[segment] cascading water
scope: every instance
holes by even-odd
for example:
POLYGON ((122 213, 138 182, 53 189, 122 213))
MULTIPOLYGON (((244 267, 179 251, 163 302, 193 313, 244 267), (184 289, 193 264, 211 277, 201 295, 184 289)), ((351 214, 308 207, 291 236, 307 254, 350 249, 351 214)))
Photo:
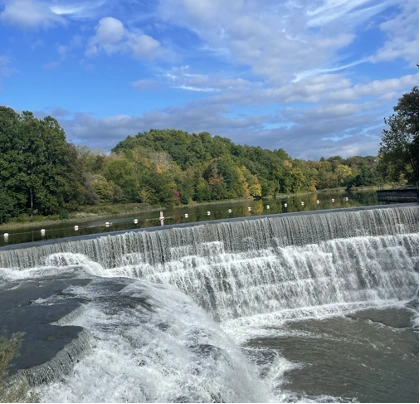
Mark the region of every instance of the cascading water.
POLYGON ((51 242, 33 247, 0 249, 0 281, 16 283, 32 280, 52 279, 65 276, 90 280, 88 285, 70 285, 59 295, 34 302, 45 306, 63 298, 79 299, 83 309, 60 320, 59 324, 83 327, 92 337, 93 350, 76 365, 64 381, 50 383, 39 388, 45 401, 193 401, 197 402, 226 401, 338 400, 334 397, 285 394, 282 386, 285 371, 301 366, 284 359, 278 350, 245 346, 251 339, 282 335, 282 325, 306 319, 321 319, 371 308, 400 307, 413 299, 418 289, 418 206, 400 206, 272 216, 250 220, 237 220, 166 229, 139 231, 94 238, 51 242))
POLYGON ((35 247, 30 244, 0 248, 0 268, 27 268, 45 265, 45 258, 53 253, 82 253, 105 268, 112 268, 122 266, 128 258, 133 263, 147 263, 153 265, 192 255, 211 255, 218 254, 221 248, 226 252, 242 252, 280 246, 316 244, 322 241, 361 236, 375 236, 401 234, 418 232, 418 208, 414 206, 399 207, 370 209, 363 208, 338 211, 321 211, 275 215, 262 218, 255 217, 248 219, 210 222, 206 224, 196 223, 189 226, 173 226, 169 229, 161 228, 152 228, 101 237, 75 237, 56 242, 32 243, 35 247))

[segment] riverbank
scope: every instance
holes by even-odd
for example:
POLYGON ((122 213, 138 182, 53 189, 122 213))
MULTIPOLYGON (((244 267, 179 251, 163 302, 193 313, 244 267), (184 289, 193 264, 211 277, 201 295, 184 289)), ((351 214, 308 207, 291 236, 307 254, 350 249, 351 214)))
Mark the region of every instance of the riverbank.
MULTIPOLYGON (((40 225, 46 226, 59 223, 64 225, 78 224, 92 220, 106 218, 110 216, 120 217, 132 214, 165 211, 170 207, 157 206, 153 206, 149 204, 135 203, 128 203, 124 204, 117 204, 103 205, 85 206, 81 207, 82 211, 70 212, 67 219, 60 219, 59 215, 47 216, 20 216, 0 225, 0 230, 21 229, 29 228, 40 225)), ((242 202, 249 199, 242 199, 218 201, 198 203, 192 203, 185 205, 178 205, 179 208, 192 207, 204 205, 212 205, 242 202)))
MULTIPOLYGON (((59 223, 65 225, 81 224, 88 221, 104 218, 111 216, 119 217, 132 214, 164 211, 175 207, 154 206, 147 203, 127 203, 123 204, 119 204, 97 205, 80 207, 80 210, 68 213, 68 218, 62 219, 60 215, 44 216, 32 216, 22 215, 7 222, 0 225, 0 232, 3 230, 9 230, 24 229, 42 225, 47 226, 59 223)), ((346 188, 342 188, 328 189, 297 194, 278 194, 275 199, 271 196, 262 198, 265 200, 293 198, 299 195, 334 193, 343 193, 347 192, 346 188)), ((238 203, 252 200, 252 198, 240 198, 234 199, 204 202, 200 203, 194 202, 184 205, 178 205, 177 208, 188 208, 206 205, 218 205, 230 203, 238 203)), ((375 186, 363 187, 351 189, 350 192, 370 192, 379 188, 375 186)), ((386 186, 381 189, 391 189, 391 186, 386 186)))

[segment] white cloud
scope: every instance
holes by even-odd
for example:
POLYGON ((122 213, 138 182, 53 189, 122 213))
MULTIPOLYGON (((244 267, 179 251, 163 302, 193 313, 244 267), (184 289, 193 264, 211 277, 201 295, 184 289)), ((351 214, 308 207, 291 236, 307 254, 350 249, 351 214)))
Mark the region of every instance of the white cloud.
POLYGON ((378 13, 388 6, 387 1, 357 0, 325 0, 311 2, 311 4, 306 12, 309 18, 308 23, 309 26, 319 27, 331 23, 338 21, 343 21, 347 24, 355 25, 359 24, 368 19, 373 15, 378 13))
MULTIPOLYGON (((279 2, 275 0, 267 0, 263 2, 235 0, 227 2, 223 0, 161 0, 160 17, 172 24, 179 25, 196 33, 205 43, 208 49, 226 49, 225 53, 243 66, 250 66, 253 72, 273 85, 282 85, 297 77, 304 77, 308 74, 318 74, 352 67, 354 62, 342 61, 336 53, 351 44, 356 37, 357 30, 366 20, 379 13, 389 6, 389 0, 332 0, 304 2, 279 2)), ((357 61, 362 60, 357 54, 357 61)), ((349 57, 345 55, 340 58, 349 57)))
POLYGON ((397 91, 401 92, 408 88, 418 85, 419 77, 417 73, 412 75, 407 75, 400 78, 387 79, 383 80, 375 80, 365 84, 357 84, 352 87, 331 93, 329 99, 337 101, 345 101, 356 100, 365 97, 385 96, 390 93, 393 93, 397 91))
POLYGON ((125 33, 124 27, 121 21, 115 18, 111 17, 107 17, 100 20, 98 25, 96 29, 96 37, 99 42, 105 45, 108 44, 113 44, 120 41, 124 37, 125 33))
POLYGON ((398 58, 402 58, 414 65, 418 62, 419 40, 418 18, 419 16, 419 5, 418 1, 408 1, 400 4, 401 12, 392 19, 384 22, 379 27, 385 32, 388 38, 383 47, 379 49, 376 55, 371 58, 373 62, 394 60, 398 58))
POLYGON ((383 117, 388 113, 387 105, 377 105, 368 113, 364 113, 365 105, 353 104, 328 104, 305 109, 297 108, 289 108, 283 109, 274 114, 252 114, 242 115, 226 105, 208 104, 204 102, 193 102, 183 107, 177 106, 145 112, 142 116, 119 115, 98 119, 86 114, 76 114, 61 121, 70 140, 78 143, 87 144, 92 147, 98 147, 110 149, 127 136, 154 128, 174 128, 192 132, 207 131, 214 135, 219 135, 231 138, 234 143, 253 145, 271 149, 282 148, 294 158, 318 159, 322 156, 340 155, 346 157, 353 155, 376 155, 380 136, 383 125, 383 117))
POLYGON ((46 28, 58 24, 64 24, 65 20, 60 16, 52 12, 48 4, 42 1, 26 0, 11 0, 6 2, 5 8, 0 15, 0 21, 9 25, 15 25, 21 28, 27 29, 46 28))
POLYGON ((102 7, 106 5, 106 0, 100 0, 96 1, 92 0, 88 1, 84 0, 52 0, 55 2, 50 6, 50 10, 57 15, 63 16, 67 16, 68 18, 80 20, 93 18, 96 14, 102 7))
MULTIPOLYGON (((116 58, 122 55, 137 59, 154 60, 153 70, 140 69, 137 63, 125 61, 124 71, 131 81, 134 73, 139 80, 129 83, 132 88, 142 91, 163 91, 153 95, 153 102, 159 102, 159 95, 167 97, 161 105, 168 105, 168 98, 173 107, 140 112, 139 116, 124 114, 99 119, 87 114, 62 114, 61 119, 71 140, 97 147, 111 148, 128 135, 153 128, 175 128, 193 132, 205 131, 229 137, 236 143, 258 145, 272 149, 281 147, 294 157, 317 159, 321 156, 361 154, 376 154, 384 117, 389 115, 401 94, 418 84, 417 69, 403 70, 385 62, 403 58, 412 64, 418 60, 418 4, 412 1, 401 3, 396 0, 289 0, 160 0, 157 13, 153 8, 158 2, 119 2, 107 1, 108 7, 100 6, 100 1, 94 3, 94 10, 101 8, 101 15, 96 14, 94 23, 84 23, 82 34, 92 29, 90 38, 79 42, 85 49, 86 59, 81 62, 87 69, 94 56, 104 54, 114 56, 108 63, 122 63, 116 58), (176 49, 178 65, 174 64, 173 54, 169 57, 169 49, 176 49), (373 31, 373 37, 359 45, 373 31), (195 99, 190 103, 184 103, 184 99, 195 99), (159 58, 169 63, 159 64, 159 58), (129 16, 134 9, 138 15, 129 16)), ((81 19, 90 14, 88 3, 82 0, 50 0, 55 4, 49 8, 57 18, 81 19)), ((48 67, 55 67, 75 53, 70 43, 55 44, 57 60, 50 63, 48 67)), ((3 66, 6 72, 10 62, 5 59, 3 66)), ((119 111, 124 111, 124 101, 120 102, 119 111)), ((46 3, 25 0, 33 5, 46 3)), ((99 103, 95 112, 103 114, 99 103)), ((39 21, 35 26, 49 26, 39 21)), ((73 22, 71 27, 83 28, 73 22)), ((104 87, 114 85, 106 81, 104 87)), ((128 105, 126 111, 132 111, 132 106, 128 105)), ((98 77, 102 70, 97 65, 98 77)), ((19 3, 15 0, 7 5, 19 3)), ((51 19, 50 24, 59 22, 51 19)))
POLYGON ((355 66, 359 64, 364 63, 368 60, 366 59, 361 59, 363 60, 358 60, 348 64, 340 66, 328 68, 321 68, 305 71, 298 73, 293 81, 293 82, 297 82, 303 79, 308 77, 315 76, 326 73, 330 73, 346 69, 355 66))
POLYGON ((106 17, 101 19, 96 27, 96 34, 89 39, 88 46, 85 53, 88 57, 96 56, 98 52, 103 51, 109 55, 116 53, 130 53, 135 59, 154 59, 164 57, 164 51, 158 41, 148 35, 131 32, 125 28, 121 21, 112 17, 106 17))
POLYGON ((217 89, 213 88, 201 87, 197 87, 181 85, 179 86, 174 86, 174 88, 177 88, 190 91, 210 93, 217 91, 217 89))
POLYGON ((247 91, 261 87, 261 82, 254 82, 240 78, 232 77, 227 77, 226 75, 217 73, 201 74, 195 72, 188 66, 180 66, 182 67, 172 69, 168 72, 156 74, 156 79, 151 81, 149 80, 140 80, 130 84, 135 88, 142 89, 146 87, 151 88, 174 88, 197 92, 208 93, 221 93, 226 94, 230 92, 236 96, 238 91, 247 91))
POLYGON ((141 35, 133 33, 127 33, 127 45, 131 50, 133 55, 135 59, 150 58, 154 58, 162 56, 162 52, 161 47, 159 42, 153 38, 147 35, 141 35))
POLYGON ((166 75, 171 78, 165 82, 154 80, 140 80, 131 84, 137 89, 172 87, 182 82, 186 85, 194 84, 200 88, 211 86, 218 89, 218 93, 211 93, 206 97, 184 105, 148 111, 139 116, 122 115, 99 119, 83 114, 79 114, 63 123, 72 140, 95 147, 110 148, 127 136, 154 128, 174 128, 192 132, 204 131, 231 138, 234 143, 259 146, 271 149, 282 148, 293 157, 316 160, 323 156, 340 155, 345 158, 354 155, 376 155, 384 123, 383 118, 391 114, 399 96, 418 81, 418 74, 405 76, 398 79, 377 80, 353 85, 349 79, 339 74, 315 76, 277 88, 263 88, 262 83, 238 79, 226 79, 214 74, 200 75, 185 66, 166 75), (276 112, 270 107, 278 101, 276 112), (258 109, 250 113, 252 106, 258 109), (248 109, 243 112, 241 105, 248 109), (283 106, 291 102, 289 107, 283 106), (363 97, 368 97, 363 103, 363 97))

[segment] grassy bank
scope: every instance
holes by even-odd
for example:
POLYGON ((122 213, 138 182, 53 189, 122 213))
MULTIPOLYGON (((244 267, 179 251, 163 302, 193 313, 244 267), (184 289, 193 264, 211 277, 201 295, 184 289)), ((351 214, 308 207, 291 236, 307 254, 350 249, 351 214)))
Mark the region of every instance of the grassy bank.
POLYGON ((24 215, 14 218, 7 222, 0 225, 0 231, 6 229, 22 229, 40 225, 50 225, 56 223, 71 224, 76 223, 82 223, 93 219, 110 216, 111 215, 121 215, 151 211, 162 209, 161 207, 154 207, 148 204, 134 203, 129 203, 125 204, 114 204, 106 205, 84 206, 77 211, 68 213, 68 219, 61 219, 59 215, 43 216, 36 215, 32 216, 24 215))
MULTIPOLYGON (((23 229, 41 225, 46 226, 59 223, 62 224, 80 224, 87 221, 104 218, 111 216, 117 217, 132 214, 158 211, 167 209, 167 207, 157 206, 153 206, 149 204, 135 203, 128 203, 124 204, 112 204, 106 205, 84 206, 77 211, 68 213, 68 219, 60 219, 60 215, 44 216, 34 216, 22 215, 0 225, 0 230, 23 229)), ((245 201, 249 199, 239 199, 233 200, 227 200, 198 203, 194 202, 186 205, 179 205, 180 208, 197 206, 202 205, 213 205, 240 202, 245 201)))

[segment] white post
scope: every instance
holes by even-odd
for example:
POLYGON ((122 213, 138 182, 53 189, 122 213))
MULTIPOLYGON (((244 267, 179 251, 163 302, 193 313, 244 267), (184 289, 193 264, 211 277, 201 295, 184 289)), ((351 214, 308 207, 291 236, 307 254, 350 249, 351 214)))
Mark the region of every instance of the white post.
POLYGON ((266 208, 269 209, 270 209, 270 205, 266 205, 266 208))
POLYGON ((110 222, 106 222, 105 225, 107 227, 111 226, 110 225, 110 222))
POLYGON ((318 204, 321 202, 318 200, 315 202, 318 204))
POLYGON ((228 213, 232 213, 232 209, 228 209, 228 213))
POLYGON ((248 211, 251 211, 251 207, 248 207, 248 211))
POLYGON ((164 224, 164 218, 163 211, 160 211, 160 215, 159 219, 162 227, 164 224))
POLYGON ((287 207, 288 206, 287 203, 284 203, 284 207, 287 207))
POLYGON ((210 216, 211 212, 209 211, 207 211, 207 216, 210 216))
POLYGON ((332 199, 333 204, 335 201, 335 199, 332 199))
POLYGON ((134 224, 138 224, 138 219, 134 219, 133 222, 134 224))
POLYGON ((189 215, 187 214, 189 213, 185 213, 184 217, 185 215, 185 218, 188 218, 189 215))
POLYGON ((4 240, 7 241, 9 236, 9 234, 8 233, 4 233, 4 240))
POLYGON ((78 225, 75 225, 74 228, 75 231, 78 231, 79 227, 78 225))
POLYGON ((45 236, 45 229, 41 229, 40 232, 42 237, 45 236))

